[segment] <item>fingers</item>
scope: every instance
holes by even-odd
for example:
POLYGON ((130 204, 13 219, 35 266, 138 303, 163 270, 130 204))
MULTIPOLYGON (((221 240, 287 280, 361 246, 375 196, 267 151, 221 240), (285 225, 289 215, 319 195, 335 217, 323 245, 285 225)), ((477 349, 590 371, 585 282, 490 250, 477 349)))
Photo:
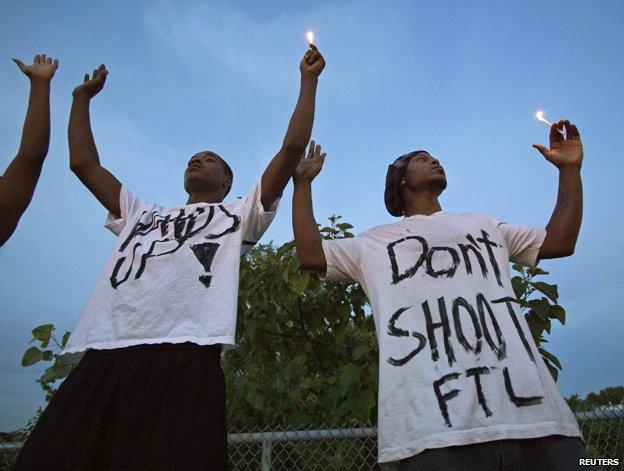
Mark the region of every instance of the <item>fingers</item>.
POLYGON ((310 49, 314 51, 318 51, 318 50, 317 46, 311 43, 310 42, 309 47, 310 49))
POLYGON ((569 121, 570 120, 563 120, 563 127, 565 130, 566 140, 573 140, 573 134, 571 129, 571 125, 569 121))
POLYGON ((317 144, 315 147, 314 152, 314 158, 316 159, 320 158, 321 150, 321 146, 317 144))
POLYGON ((85 83, 89 81, 89 75, 88 73, 84 75, 84 78, 83 83, 85 83))
POLYGON ((563 140, 563 137, 559 131, 560 126, 562 126, 564 122, 560 121, 558 122, 554 122, 551 126, 549 136, 550 144, 552 148, 553 144, 559 141, 563 140))
POLYGON ((59 63, 58 59, 54 59, 52 63, 55 70, 58 69, 58 65, 59 63))
POLYGON ((539 151, 545 158, 549 158, 547 154, 551 151, 548 148, 540 144, 533 144, 532 147, 533 147, 539 151))
POLYGON ((16 58, 12 58, 13 62, 20 68, 20 71, 25 66, 23 62, 20 60, 16 58))
POLYGON ((315 146, 315 141, 311 139, 308 150, 307 159, 309 159, 313 158, 315 146))
POLYGON ((40 55, 38 54, 34 56, 33 63, 39 63, 40 61, 40 55))
POLYGON ((580 135, 578 130, 577 127, 568 120, 563 120, 563 125, 565 129, 566 136, 566 140, 580 140, 580 135))

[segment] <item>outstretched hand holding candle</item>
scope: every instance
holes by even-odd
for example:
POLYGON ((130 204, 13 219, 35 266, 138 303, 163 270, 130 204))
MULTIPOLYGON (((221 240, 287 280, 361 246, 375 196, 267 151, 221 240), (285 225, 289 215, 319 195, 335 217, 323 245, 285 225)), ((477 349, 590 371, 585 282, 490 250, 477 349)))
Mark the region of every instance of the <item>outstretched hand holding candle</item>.
POLYGON ((325 61, 318 49, 314 44, 310 44, 308 50, 304 56, 300 64, 300 69, 302 77, 317 78, 325 67, 325 61))
POLYGON ((318 78, 325 66, 325 60, 315 45, 311 44, 300 62, 301 83, 299 97, 287 129, 281 148, 269 164, 262 176, 261 201, 265 209, 269 208, 282 193, 286 185, 293 175, 301 157, 310 139, 314 120, 316 92, 318 82, 318 78))
POLYGON ((576 126, 567 120, 561 120, 552 124, 550 130, 550 149, 538 143, 533 145, 545 158, 559 169, 559 183, 557 203, 546 229, 547 233, 539 252, 538 259, 553 258, 568 256, 574 252, 582 220, 582 185, 580 173, 583 159, 583 148, 579 132, 576 126), (559 128, 565 128, 565 137, 560 133, 559 128))
POLYGON ((547 160, 559 168, 566 166, 574 166, 581 167, 583 158, 583 148, 579 132, 576 126, 567 120, 562 120, 551 124, 550 133, 550 149, 540 144, 534 144, 533 147, 537 149, 547 160), (565 138, 559 130, 565 127, 565 138))

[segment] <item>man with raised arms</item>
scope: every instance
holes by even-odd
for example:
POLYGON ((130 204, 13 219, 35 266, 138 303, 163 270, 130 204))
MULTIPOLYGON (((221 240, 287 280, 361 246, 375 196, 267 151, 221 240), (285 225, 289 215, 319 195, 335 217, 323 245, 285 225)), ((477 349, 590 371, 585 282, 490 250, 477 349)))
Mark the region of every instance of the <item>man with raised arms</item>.
POLYGON ((307 156, 300 163, 294 176, 293 223, 296 247, 301 266, 319 273, 327 279, 360 283, 367 294, 373 310, 379 346, 378 436, 380 461, 405 470, 428 469, 508 469, 519 464, 521 469, 574 469, 585 452, 578 425, 541 358, 515 297, 510 280, 509 260, 532 268, 542 259, 570 256, 574 251, 582 216, 581 168, 583 149, 577 128, 567 120, 553 124, 550 131, 550 148, 533 145, 559 172, 559 190, 556 206, 545 231, 503 223, 483 214, 453 214, 442 211, 438 198, 447 186, 446 174, 438 159, 423 150, 402 155, 390 165, 386 176, 385 203, 391 215, 403 218, 394 223, 375 227, 356 237, 337 240, 323 240, 313 216, 311 184, 321 169, 325 156, 313 142, 307 156), (557 130, 565 127, 565 139, 557 130))
POLYGON ((184 176, 184 187, 188 195, 187 203, 167 208, 138 199, 100 164, 90 125, 89 104, 102 89, 108 72, 102 64, 75 89, 69 127, 70 168, 110 213, 106 225, 119 237, 68 341, 65 354, 86 354, 55 394, 24 447, 16 469, 135 469, 226 470, 227 464, 225 385, 220 363, 221 349, 234 346, 240 257, 256 243, 274 218, 278 200, 305 150, 313 126, 317 80, 326 62, 313 45, 300 62, 301 84, 299 97, 282 145, 248 196, 223 202, 232 185, 233 173, 226 161, 212 151, 198 152, 190 158, 184 176))

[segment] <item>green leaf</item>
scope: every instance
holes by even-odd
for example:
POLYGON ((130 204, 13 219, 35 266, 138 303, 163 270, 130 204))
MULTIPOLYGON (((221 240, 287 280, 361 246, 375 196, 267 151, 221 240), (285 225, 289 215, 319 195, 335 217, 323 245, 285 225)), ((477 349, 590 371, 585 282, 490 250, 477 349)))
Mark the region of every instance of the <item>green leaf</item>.
POLYGON ((41 347, 43 348, 47 347, 48 343, 49 343, 52 332, 54 329, 54 325, 50 324, 45 324, 37 327, 32 330, 32 334, 34 338, 41 342, 41 347))
POLYGON ((293 291, 298 294, 303 294, 310 280, 310 276, 308 272, 300 272, 292 275, 289 280, 289 283, 293 291))
POLYGON ((61 345, 64 349, 70 336, 71 332, 67 331, 63 336, 61 344, 61 345))
POLYGON ((46 369, 44 373, 39 379, 43 382, 53 382, 59 379, 65 378, 71 371, 73 367, 73 365, 56 363, 46 369))
POLYGON ((22 366, 27 367, 35 364, 43 359, 43 352, 36 347, 29 347, 24 354, 21 361, 22 366))
POLYGON ((565 325, 566 313, 564 309, 561 306, 557 305, 552 306, 552 304, 549 311, 549 317, 554 318, 560 321, 562 325, 565 325))
POLYGON ((336 224, 336 227, 342 231, 355 227, 348 223, 338 223, 340 224, 336 224))
POLYGON ((551 305, 546 298, 542 297, 541 299, 537 300, 530 300, 529 303, 530 310, 534 312, 539 316, 542 321, 547 321, 549 318, 549 314, 551 305))
POLYGON ((549 284, 541 281, 539 282, 529 282, 533 287, 544 294, 552 301, 556 304, 558 297, 558 292, 557 285, 549 284))
POLYGON ((42 352, 42 359, 45 361, 49 361, 52 359, 53 355, 53 354, 52 350, 46 350, 42 352))
POLYGON ((553 354, 542 348, 538 348, 538 350, 542 356, 555 365, 558 369, 562 369, 562 366, 558 358, 553 354))
POLYGON ((369 349, 367 345, 360 345, 356 347, 355 347, 352 354, 353 360, 357 360, 358 359, 369 352, 369 349))
POLYGON ((515 263, 512 265, 512 269, 519 272, 523 272, 524 267, 522 265, 515 263))
POLYGON ((539 268, 541 267, 537 267, 533 268, 529 268, 527 271, 529 275, 533 277, 534 276, 546 275, 549 273, 539 268))
POLYGON ((558 377, 558 370, 554 366, 549 363, 545 364, 547 365, 549 371, 555 382, 557 381, 558 377))

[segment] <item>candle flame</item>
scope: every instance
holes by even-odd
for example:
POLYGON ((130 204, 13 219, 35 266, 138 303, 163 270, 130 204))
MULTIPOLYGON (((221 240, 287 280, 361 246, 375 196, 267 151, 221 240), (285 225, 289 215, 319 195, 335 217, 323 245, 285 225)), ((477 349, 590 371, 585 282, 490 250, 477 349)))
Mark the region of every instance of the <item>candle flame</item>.
POLYGON ((545 119, 543 111, 537 111, 535 115, 536 119, 549 125, 550 126, 552 126, 552 123, 545 119))
POLYGON ((308 31, 306 35, 307 39, 310 44, 312 44, 314 40, 314 35, 312 31, 308 31))
MULTIPOLYGON (((541 111, 541 110, 536 112, 535 116, 537 120, 542 122, 548 125, 548 126, 552 126, 552 123, 547 120, 544 116, 544 111, 541 111)), ((557 128, 557 130, 562 136, 566 137, 566 132, 562 129, 557 128)))

